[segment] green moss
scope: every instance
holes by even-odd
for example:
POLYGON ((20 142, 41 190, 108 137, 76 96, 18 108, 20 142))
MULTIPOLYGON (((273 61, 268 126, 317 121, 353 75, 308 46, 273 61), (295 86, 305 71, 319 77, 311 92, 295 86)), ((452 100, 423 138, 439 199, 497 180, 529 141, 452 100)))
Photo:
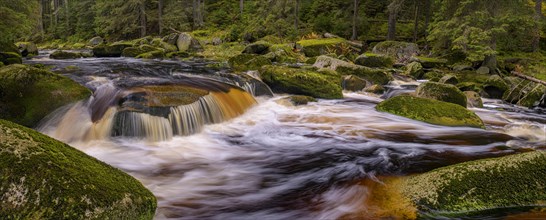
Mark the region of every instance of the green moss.
POLYGON ((439 83, 449 84, 456 85, 460 82, 459 81, 457 77, 453 75, 446 75, 442 77, 439 81, 439 83))
POLYGON ((453 217, 460 216, 465 216, 469 213, 487 212, 489 210, 508 208, 514 208, 543 207, 546 200, 546 157, 545 151, 536 151, 497 158, 478 160, 441 168, 422 174, 407 178, 404 182, 403 193, 415 203, 420 210, 453 217))
POLYGON ((488 93, 491 98, 495 98, 499 99, 502 98, 503 94, 510 88, 509 86, 500 76, 496 75, 492 75, 485 81, 484 86, 484 90, 488 93))
POLYGON ((170 58, 185 58, 190 57, 190 54, 187 52, 183 52, 178 51, 174 52, 171 52, 166 54, 165 57, 170 58))
POLYGON ((253 43, 246 46, 242 53, 253 54, 261 54, 261 55, 265 54, 269 52, 269 47, 272 45, 268 42, 263 41, 259 41, 254 43, 253 43))
POLYGON ((483 102, 480 96, 477 92, 473 91, 466 91, 464 92, 463 92, 467 98, 467 103, 468 107, 484 108, 483 107, 483 102))
POLYGON ((389 68, 393 66, 394 62, 394 61, 391 57, 372 53, 366 53, 359 56, 354 60, 355 64, 364 66, 369 67, 380 67, 378 68, 384 67, 389 68))
POLYGON ((9 219, 152 219, 154 215, 157 204, 155 197, 134 178, 65 144, 41 134, 35 131, 7 121, 0 120, 0 183, 0 216, 9 219))
POLYGON ((324 38, 322 39, 316 39, 302 40, 297 42, 298 44, 302 46, 302 52, 308 57, 313 57, 318 56, 323 54, 327 54, 328 50, 328 48, 334 46, 342 44, 346 42, 346 40, 341 38, 324 38))
POLYGON ((154 50, 156 51, 147 52, 139 55, 135 58, 150 59, 160 59, 165 57, 164 51, 162 50, 154 50))
POLYGON ((479 83, 469 82, 461 82, 463 83, 458 83, 456 86, 458 89, 464 92, 465 91, 474 91, 478 93, 482 91, 483 89, 483 85, 479 83))
POLYGON ((422 57, 418 56, 416 57, 424 68, 438 68, 445 67, 447 63, 447 60, 445 59, 436 58, 426 57, 422 57))
POLYGON ((485 127, 481 119, 474 113, 461 106, 455 104, 429 99, 421 98, 410 96, 397 96, 379 103, 376 107, 377 110, 429 123, 438 125, 449 126, 463 126, 481 128, 485 128, 485 127))
POLYGON ((382 70, 378 69, 374 69, 370 68, 349 63, 338 59, 322 55, 324 56, 319 56, 313 66, 319 68, 327 68, 335 71, 343 75, 354 75, 374 84, 378 84, 383 85, 388 83, 393 78, 390 74, 382 70))
POLYGON ((50 54, 50 58, 55 59, 77 59, 82 57, 81 53, 71 52, 59 50, 58 50, 50 54))
POLYGON ((243 50, 245 46, 239 43, 222 43, 224 44, 216 45, 205 45, 204 47, 204 51, 199 52, 198 54, 208 59, 218 61, 227 61, 232 57, 237 55, 241 53, 243 50))
POLYGON ((364 89, 367 85, 367 82, 364 80, 356 76, 350 75, 348 76, 346 76, 343 78, 342 87, 344 90, 353 91, 360 91, 364 89))
POLYGON ((265 57, 253 54, 240 54, 238 55, 230 58, 228 62, 231 68, 238 71, 257 70, 261 68, 262 66, 267 65, 271 65, 271 61, 265 57))
POLYGON ((2 62, 6 65, 17 64, 21 64, 22 62, 22 58, 18 53, 12 52, 0 52, 0 62, 2 62))
POLYGON ((309 96, 297 95, 292 95, 294 96, 290 96, 290 100, 293 104, 297 106, 300 105, 307 105, 309 101, 310 102, 314 102, 318 101, 314 98, 309 96))
POLYGON ((0 107, 0 117, 29 127, 35 126, 41 119, 51 112, 60 107, 69 103, 84 99, 90 96, 91 92, 86 88, 66 77, 45 70, 19 64, 4 67, 0 69, 0 107))
POLYGON ((418 62, 411 62, 413 63, 409 63, 406 67, 405 75, 413 77, 415 79, 421 79, 425 73, 422 65, 418 62))
POLYGON ((512 77, 506 77, 505 80, 509 83, 509 88, 504 93, 502 97, 503 100, 511 103, 527 107, 532 107, 540 100, 542 96, 546 91, 546 86, 526 80, 520 78, 512 77))
POLYGON ((338 75, 330 75, 333 73, 323 73, 311 70, 301 69, 279 66, 265 66, 260 69, 261 76, 263 81, 270 86, 273 91, 287 93, 311 96, 317 98, 337 99, 343 97, 341 86, 341 77, 338 75))
POLYGON ((146 53, 139 48, 137 47, 126 47, 122 52, 121 56, 126 57, 135 57, 139 55, 139 54, 146 53))
POLYGON ((93 52, 94 56, 99 57, 117 57, 121 56, 122 53, 125 48, 132 47, 134 43, 126 42, 117 42, 119 43, 114 43, 110 45, 105 44, 101 44, 96 46, 93 48, 93 52))
POLYGON ((465 95, 456 87, 453 85, 439 83, 431 82, 428 82, 420 84, 416 91, 416 97, 435 99, 441 101, 453 103, 465 107, 467 106, 466 99, 465 95))

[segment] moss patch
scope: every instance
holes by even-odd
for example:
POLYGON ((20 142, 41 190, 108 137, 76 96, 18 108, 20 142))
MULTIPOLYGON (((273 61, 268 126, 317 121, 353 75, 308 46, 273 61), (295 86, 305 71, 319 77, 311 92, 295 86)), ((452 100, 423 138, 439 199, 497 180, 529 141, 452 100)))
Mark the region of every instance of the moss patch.
POLYGON ((373 68, 376 67, 382 67, 389 68, 393 66, 394 62, 392 58, 388 56, 371 53, 366 53, 359 56, 354 60, 355 64, 373 68))
POLYGON ((441 168, 422 174, 407 178, 404 183, 403 194, 414 202, 420 210, 452 216, 462 215, 501 208, 509 208, 541 206, 545 206, 546 195, 546 152, 538 151, 496 158, 468 162, 441 168))
POLYGON ((464 126, 480 128, 485 128, 485 127, 481 119, 473 112, 468 110, 464 107, 455 104, 429 99, 407 96, 396 96, 380 103, 375 107, 379 111, 386 112, 397 115, 433 124, 448 126, 464 126))
POLYGON ((94 56, 99 57, 119 57, 121 56, 124 49, 133 46, 133 43, 127 42, 123 42, 119 43, 114 43, 110 45, 104 44, 102 44, 98 45, 93 48, 93 52, 94 56))
POLYGON ((346 40, 341 38, 325 38, 321 39, 311 39, 298 41, 297 43, 303 47, 302 52, 308 57, 313 57, 328 53, 329 47, 334 47, 338 45, 342 44, 346 42, 346 40))
POLYGON ((279 66, 265 66, 260 69, 261 76, 263 81, 270 86, 273 91, 277 92, 281 92, 294 94, 311 96, 317 98, 323 98, 332 99, 343 98, 341 84, 341 77, 334 72, 319 72, 311 70, 302 69, 279 66))
POLYGON ((59 50, 58 50, 50 54, 50 58, 55 59, 77 59, 82 57, 81 53, 71 52, 59 50))
POLYGON ((51 112, 60 107, 69 103, 84 99, 90 96, 91 92, 86 88, 66 77, 45 70, 18 64, 4 67, 0 69, 0 117, 29 127, 35 126, 41 119, 51 112))
POLYGON ((453 103, 465 107, 467 106, 466 100, 466 96, 454 85, 446 84, 431 82, 427 82, 420 85, 419 86, 416 91, 416 97, 435 99, 441 101, 453 103))
POLYGON ((0 52, 0 62, 4 63, 6 65, 17 64, 21 64, 22 62, 22 58, 18 53, 12 52, 0 52))
POLYGON ((271 61, 265 57, 253 54, 240 54, 238 55, 230 58, 228 62, 231 68, 238 71, 257 70, 261 68, 262 66, 267 65, 271 65, 271 61))
POLYGON ((336 71, 343 75, 352 75, 357 76, 365 80, 374 84, 378 84, 382 85, 387 84, 391 79, 392 81, 392 76, 384 71, 379 69, 374 69, 358 65, 353 64, 334 58, 322 55, 318 57, 314 65, 312 66, 319 68, 325 68, 336 71))
POLYGON ((67 145, 32 130, 0 119, 0 216, 9 219, 152 219, 157 205, 155 197, 139 182, 130 176, 67 145))

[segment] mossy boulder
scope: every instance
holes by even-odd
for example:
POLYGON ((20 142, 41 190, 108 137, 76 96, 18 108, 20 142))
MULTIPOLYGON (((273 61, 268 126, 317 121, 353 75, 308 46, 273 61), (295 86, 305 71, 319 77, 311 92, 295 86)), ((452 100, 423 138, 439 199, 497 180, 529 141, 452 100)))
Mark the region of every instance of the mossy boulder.
POLYGON ((94 47, 104 43, 104 39, 102 37, 96 36, 89 40, 88 45, 92 47, 94 47))
POLYGON ((344 90, 353 91, 360 91, 364 89, 367 85, 368 83, 364 80, 356 76, 350 75, 344 77, 342 83, 342 87, 344 90))
POLYGON ((512 77, 506 77, 505 79, 509 85, 509 89, 506 90, 503 95, 502 98, 504 101, 523 106, 528 107, 532 107, 538 104, 541 98, 546 92, 546 86, 526 80, 520 78, 512 77))
POLYGON ((413 62, 406 65, 406 69, 404 73, 405 75, 413 77, 415 79, 421 79, 423 76, 425 72, 420 62, 413 62))
POLYGON ((304 56, 311 57, 319 56, 321 55, 330 53, 330 51, 335 51, 336 49, 344 44, 346 44, 346 40, 341 38, 324 38, 322 39, 314 39, 302 40, 297 42, 298 45, 301 45, 302 49, 301 51, 306 55, 304 56))
POLYGON ((498 75, 492 75, 485 81, 484 86, 484 91, 488 94, 490 98, 500 99, 502 98, 504 93, 510 88, 508 84, 498 75))
POLYGON ((446 75, 441 78, 440 77, 439 83, 455 85, 457 85, 459 82, 458 78, 456 76, 448 74, 449 75, 446 75))
POLYGON ((239 55, 232 57, 228 60, 228 62, 231 68, 238 71, 257 70, 261 68, 262 66, 266 65, 270 65, 272 64, 270 60, 266 57, 253 54, 239 54, 239 55))
POLYGON ((95 57, 120 57, 122 54, 124 49, 133 46, 133 44, 128 42, 117 42, 119 43, 114 43, 109 45, 105 44, 101 44, 94 47, 93 49, 93 53, 95 57))
POLYGON ((419 85, 415 92, 417 97, 433 99, 446 102, 457 104, 461 106, 466 107, 467 106, 466 97, 456 86, 452 85, 433 82, 427 82, 419 85))
POLYGON ((144 53, 137 56, 136 58, 149 59, 160 59, 165 57, 165 54, 163 50, 155 50, 153 51, 144 53))
POLYGON ((121 56, 126 57, 135 57, 139 55, 140 54, 144 53, 140 48, 136 47, 126 47, 122 52, 121 56))
POLYGON ((394 65, 394 60, 390 57, 388 56, 371 53, 366 53, 357 57, 354 62, 355 64, 368 67, 377 68, 390 68, 394 65))
POLYGON ((195 38, 188 33, 182 33, 178 35, 178 38, 176 43, 178 50, 179 51, 184 52, 188 51, 193 52, 203 51, 203 47, 201 43, 195 38))
POLYGON ((84 99, 90 96, 91 92, 86 88, 66 77, 41 69, 19 64, 16 64, 0 68, 0 118, 6 119, 28 127, 33 127, 44 117, 56 109, 69 103, 84 99))
POLYGON ((462 83, 458 83, 456 86, 458 89, 464 92, 465 91, 473 91, 479 93, 481 93, 483 90, 483 85, 479 83, 473 82, 460 82, 462 83))
POLYGON ((436 58, 426 57, 422 57, 419 56, 415 57, 417 60, 423 67, 428 69, 433 68, 441 68, 446 66, 447 62, 447 60, 445 59, 436 58))
POLYGON ((402 61, 407 60, 413 56, 419 53, 419 49, 417 44, 413 43, 394 41, 384 41, 375 45, 373 49, 373 53, 377 54, 381 54, 393 57, 399 61, 402 61))
POLYGON ((375 107, 379 111, 386 112, 408 118, 433 124, 445 126, 460 126, 481 128, 485 128, 485 127, 481 119, 473 112, 459 105, 436 100, 416 97, 405 95, 390 98, 380 103, 375 107))
POLYGON ((50 58, 53 59, 77 59, 82 57, 82 54, 77 52, 70 52, 61 50, 57 50, 50 54, 50 58))
POLYGON ((18 46, 19 51, 23 57, 27 57, 29 55, 38 55, 38 49, 36 45, 32 42, 19 42, 15 44, 18 46))
POLYGON ((186 52, 182 52, 179 51, 175 52, 171 52, 166 54, 165 57, 170 58, 185 58, 190 57, 190 54, 186 52))
POLYGON ((0 216, 9 219, 152 219, 157 205, 156 198, 140 182, 129 175, 61 142, 30 129, 5 120, 0 120, 0 183, 0 216))
POLYGON ((380 94, 384 93, 385 92, 385 88, 381 85, 376 84, 369 86, 365 88, 365 91, 369 93, 380 94))
POLYGON ((319 68, 326 68, 337 72, 343 75, 354 75, 359 77, 373 84, 377 84, 384 85, 392 80, 392 76, 385 71, 378 69, 374 69, 367 67, 362 66, 353 64, 334 58, 327 56, 323 55, 318 57, 317 57, 316 61, 313 66, 319 68))
POLYGON ((309 96, 299 95, 293 95, 289 97, 290 102, 296 106, 302 105, 306 105, 310 102, 314 102, 318 101, 314 98, 309 96))
POLYGON ((480 96, 477 92, 473 91, 466 91, 462 92, 464 93, 467 99, 467 107, 470 107, 483 108, 483 102, 480 96))
POLYGON ((343 98, 341 83, 341 77, 336 73, 332 71, 326 71, 320 72, 308 69, 294 68, 282 66, 273 66, 269 65, 261 68, 260 73, 262 80, 271 87, 274 92, 287 93, 301 95, 305 95, 317 98, 334 99, 343 98))
POLYGON ((246 46, 242 53, 253 54, 258 54, 262 55, 267 53, 269 52, 269 48, 271 45, 270 43, 262 41, 258 41, 258 42, 253 43, 246 46))
POLYGON ((497 158, 484 159, 462 163, 441 168, 422 174, 409 177, 402 181, 401 191, 405 198, 409 198, 418 209, 426 213, 453 217, 494 212, 500 209, 528 209, 534 207, 543 207, 546 200, 546 151, 536 151, 497 158))
POLYGON ((0 62, 4 63, 6 65, 17 64, 21 64, 22 62, 22 58, 18 53, 12 52, 0 52, 0 62))

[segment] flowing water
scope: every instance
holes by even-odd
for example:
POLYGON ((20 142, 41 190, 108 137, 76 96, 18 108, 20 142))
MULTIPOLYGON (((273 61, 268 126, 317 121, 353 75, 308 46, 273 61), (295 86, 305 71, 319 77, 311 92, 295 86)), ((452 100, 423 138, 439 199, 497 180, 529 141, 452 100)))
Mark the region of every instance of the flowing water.
MULTIPOLYGON (((120 58, 56 61, 38 57, 27 62, 55 65, 60 73, 70 65, 78 66, 79 70, 63 73, 96 91, 93 99, 62 108, 50 116, 39 129, 46 134, 64 141, 81 150, 136 177, 159 198, 156 219, 316 219, 365 218, 368 211, 374 207, 364 207, 364 201, 372 189, 360 184, 362 180, 394 175, 405 175, 424 172, 439 167, 481 158, 497 157, 531 149, 546 149, 546 115, 539 110, 531 110, 508 105, 496 100, 485 99, 485 109, 473 109, 486 123, 488 129, 441 127, 375 111, 374 106, 383 99, 378 96, 362 93, 345 93, 342 100, 322 100, 303 106, 291 106, 282 95, 271 96, 258 96, 241 104, 235 103, 244 92, 229 99, 229 92, 216 92, 216 104, 209 104, 204 100, 170 109, 169 116, 164 117, 135 113, 126 114, 123 120, 135 123, 130 130, 142 132, 134 135, 111 135, 118 109, 111 106, 112 101, 99 97, 114 97, 128 85, 178 80, 177 76, 200 75, 217 80, 226 70, 205 67, 208 63, 199 61, 178 62, 164 61, 142 61, 120 58), (222 105, 244 105, 236 108, 236 112, 220 117, 222 109, 230 108, 222 105), (207 112, 203 110, 206 105, 218 108, 207 112), (100 119, 93 119, 92 112, 100 112, 100 119), (190 118, 195 121, 183 123, 190 118)), ((414 87, 399 82, 392 89, 414 87)), ((498 218, 493 215, 478 218, 498 218)), ((189 77, 189 81, 200 79, 189 77)))

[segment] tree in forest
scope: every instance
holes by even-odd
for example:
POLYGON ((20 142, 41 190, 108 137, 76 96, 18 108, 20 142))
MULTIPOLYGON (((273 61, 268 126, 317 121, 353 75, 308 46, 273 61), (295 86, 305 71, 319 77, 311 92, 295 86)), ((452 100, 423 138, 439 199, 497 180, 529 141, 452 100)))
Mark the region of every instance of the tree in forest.
POLYGON ((29 37, 33 30, 36 26, 39 16, 37 16, 39 6, 38 1, 22 1, 15 3, 9 0, 0 0, 0 13, 1 17, 0 22, 0 50, 3 50, 4 46, 9 43, 13 43, 17 39, 21 37, 29 37))
POLYGON ((360 0, 354 0, 353 6, 353 16, 352 33, 351 40, 356 40, 358 36, 357 33, 357 29, 358 13, 358 9, 360 0))
POLYGON ((534 18, 536 23, 535 26, 535 32, 533 37, 534 37, 532 44, 532 48, 533 52, 537 52, 539 49, 540 40, 541 26, 542 16, 543 18, 542 11, 542 0, 535 0, 535 13, 534 18))
POLYGON ((387 40, 395 40, 396 34, 396 23, 398 14, 400 11, 403 5, 405 0, 392 0, 388 7, 388 15, 389 13, 388 20, 388 25, 387 40))
POLYGON ((95 24, 95 31, 99 34, 116 39, 128 39, 146 36, 148 27, 146 12, 147 0, 96 0, 95 11, 96 11, 95 24))

